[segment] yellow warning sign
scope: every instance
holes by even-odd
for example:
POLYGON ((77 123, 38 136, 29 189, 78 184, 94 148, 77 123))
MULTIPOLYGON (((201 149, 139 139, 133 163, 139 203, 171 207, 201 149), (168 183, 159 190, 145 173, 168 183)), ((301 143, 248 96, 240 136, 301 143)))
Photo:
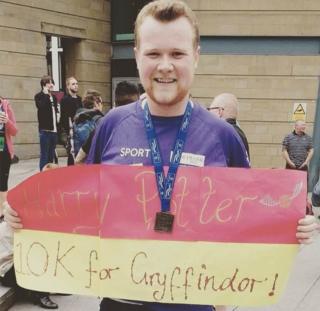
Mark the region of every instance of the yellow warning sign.
POLYGON ((305 121, 306 117, 306 112, 307 104, 305 103, 294 103, 293 110, 293 118, 292 116, 293 121, 301 120, 305 121))

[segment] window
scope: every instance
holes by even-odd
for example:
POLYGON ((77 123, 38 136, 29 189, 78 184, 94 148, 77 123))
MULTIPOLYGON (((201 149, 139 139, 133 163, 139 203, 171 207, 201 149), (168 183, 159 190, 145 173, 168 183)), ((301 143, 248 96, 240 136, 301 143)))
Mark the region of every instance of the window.
POLYGON ((141 9, 144 5, 150 2, 150 0, 115 0, 111 2, 111 16, 112 26, 112 41, 114 42, 129 41, 133 41, 134 37, 134 23, 137 15, 141 9))
POLYGON ((64 84, 63 82, 62 63, 62 55, 63 49, 61 45, 61 38, 56 36, 48 36, 46 37, 47 43, 47 62, 48 74, 52 77, 55 82, 54 91, 58 91, 61 90, 64 84))
POLYGON ((203 36, 202 35, 200 44, 202 54, 227 54, 250 55, 318 55, 320 50, 320 43, 319 38, 311 37, 237 37, 225 37, 203 36))

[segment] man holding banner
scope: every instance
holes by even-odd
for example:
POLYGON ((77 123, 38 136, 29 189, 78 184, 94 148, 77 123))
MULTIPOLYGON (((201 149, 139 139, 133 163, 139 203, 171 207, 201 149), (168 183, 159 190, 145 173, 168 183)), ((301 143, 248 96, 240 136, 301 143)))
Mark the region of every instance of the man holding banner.
MULTIPOLYGON (((137 18, 135 32, 135 55, 141 81, 146 93, 146 99, 110 111, 101 121, 97 129, 89 155, 87 163, 138 165, 153 165, 159 197, 161 201, 161 210, 156 213, 154 230, 165 235, 171 234, 173 226, 180 220, 170 210, 171 196, 179 164, 201 167, 206 166, 249 168, 249 164, 244 147, 238 135, 229 124, 213 117, 205 109, 190 100, 190 89, 199 58, 199 32, 196 19, 192 11, 183 1, 159 0, 148 4, 142 9, 137 18), (164 166, 168 166, 168 173, 164 173, 164 166)), ((99 306, 102 311, 213 311, 213 306, 206 305, 149 302, 104 298, 99 306)), ((309 243, 316 226, 312 216, 299 221, 297 237, 301 243, 309 243)), ((15 228, 21 228, 22 224, 16 212, 7 207, 5 211, 6 220, 15 228)), ((121 218, 129 223, 132 219, 124 213, 121 218)))
MULTIPOLYGON (((189 100, 191 86, 199 58, 199 32, 196 19, 192 11, 183 3, 179 1, 160 1, 151 2, 143 8, 137 17, 135 29, 135 54, 141 82, 146 92, 146 99, 110 112, 101 123, 94 139, 93 145, 88 158, 88 163, 123 164, 133 164, 154 165, 156 174, 159 192, 161 200, 161 212, 157 213, 155 229, 170 232, 173 220, 170 211, 170 199, 161 194, 174 185, 175 169, 179 164, 198 166, 212 166, 249 167, 248 161, 243 145, 238 136, 228 124, 214 118, 198 105, 189 100), (162 169, 162 164, 170 167, 166 178, 173 180, 173 183, 165 182, 162 188, 162 182, 165 178, 162 169)), ((212 306, 180 305, 176 304, 168 305, 153 303, 143 303, 104 299, 100 310, 146 310, 211 310, 212 306)), ((299 237, 309 239, 309 230, 313 230, 313 220, 301 220, 305 233, 299 233, 299 237)))

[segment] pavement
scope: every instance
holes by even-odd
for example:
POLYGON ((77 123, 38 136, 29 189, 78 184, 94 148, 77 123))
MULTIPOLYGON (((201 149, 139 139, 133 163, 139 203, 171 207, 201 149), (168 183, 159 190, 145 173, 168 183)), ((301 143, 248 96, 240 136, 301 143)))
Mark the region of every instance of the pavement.
MULTIPOLYGON (((284 293, 278 303, 272 306, 251 308, 243 307, 227 307, 228 311, 320 311, 320 245, 320 236, 319 234, 314 237, 314 242, 309 245, 302 245, 295 261, 294 266, 284 293)), ((59 310, 67 311, 98 310, 99 298, 74 295, 68 296, 61 296, 55 295, 51 298, 59 304, 59 310)), ((38 172, 38 159, 32 159, 30 160, 23 160, 18 163, 11 166, 11 169, 9 182, 10 188, 16 185, 30 176, 38 172)), ((19 302, 9 309, 11 311, 19 311, 26 310, 30 311, 43 309, 28 303, 23 303, 19 302)), ((62 166, 66 166, 66 158, 60 158, 58 163, 62 166)), ((1 293, 4 289, 0 287, 0 298, 1 293)))

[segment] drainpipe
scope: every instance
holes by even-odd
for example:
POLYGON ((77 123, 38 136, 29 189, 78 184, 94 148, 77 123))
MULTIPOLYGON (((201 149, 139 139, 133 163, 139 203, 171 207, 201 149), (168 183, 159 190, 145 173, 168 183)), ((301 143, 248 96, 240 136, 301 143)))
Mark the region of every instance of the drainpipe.
POLYGON ((314 154, 310 164, 309 172, 308 189, 309 193, 311 191, 318 180, 319 179, 320 159, 320 76, 319 79, 318 94, 317 99, 316 110, 314 123, 313 138, 314 150, 314 154))

